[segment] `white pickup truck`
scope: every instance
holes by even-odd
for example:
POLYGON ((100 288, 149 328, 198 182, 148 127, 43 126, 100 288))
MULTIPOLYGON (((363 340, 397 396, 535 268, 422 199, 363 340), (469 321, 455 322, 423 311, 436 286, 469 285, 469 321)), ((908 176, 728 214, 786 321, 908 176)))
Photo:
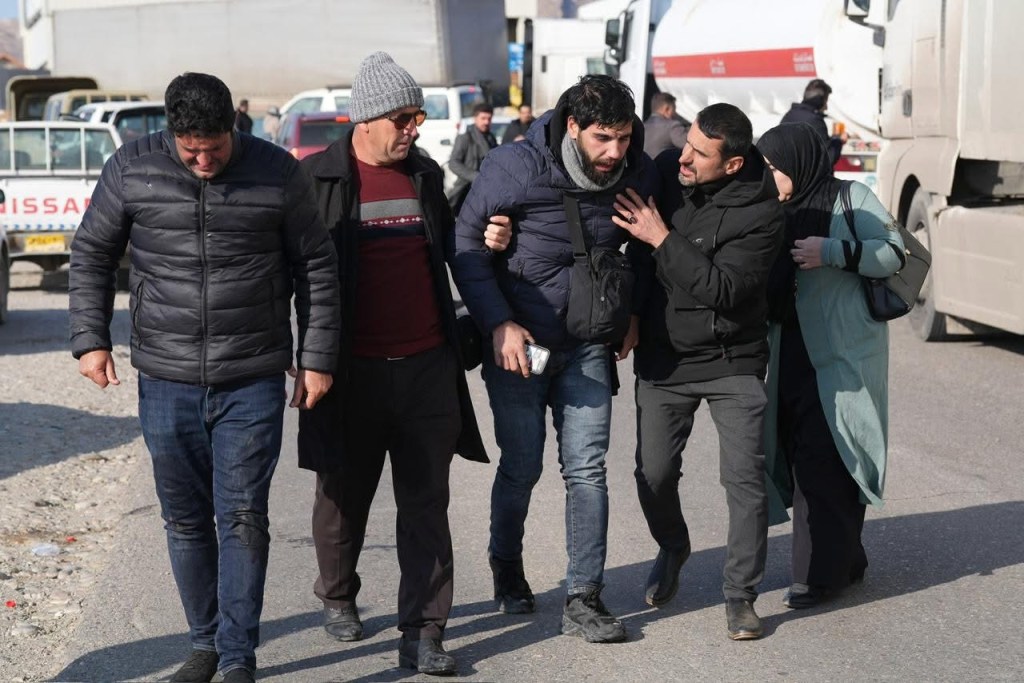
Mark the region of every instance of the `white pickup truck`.
POLYGON ((38 264, 45 270, 56 270, 69 261, 71 242, 87 208, 104 163, 122 143, 118 133, 110 124, 61 121, 0 122, 0 223, 10 261, 24 260, 38 264))

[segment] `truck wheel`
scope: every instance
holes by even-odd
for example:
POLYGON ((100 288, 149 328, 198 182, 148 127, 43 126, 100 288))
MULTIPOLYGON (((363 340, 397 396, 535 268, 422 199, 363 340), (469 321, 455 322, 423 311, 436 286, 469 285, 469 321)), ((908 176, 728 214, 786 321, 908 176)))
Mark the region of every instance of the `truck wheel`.
POLYGON ((10 263, 6 253, 0 250, 0 324, 6 323, 8 318, 8 304, 10 289, 10 263))
MULTIPOLYGON (((947 335, 946 315, 935 310, 931 289, 934 272, 934 265, 928 275, 921 290, 916 304, 911 310, 908 316, 913 331, 924 341, 939 341, 945 339, 947 335)), ((907 217, 907 229, 927 248, 931 251, 930 236, 930 228, 928 212, 929 198, 928 193, 920 187, 915 193, 907 217)))

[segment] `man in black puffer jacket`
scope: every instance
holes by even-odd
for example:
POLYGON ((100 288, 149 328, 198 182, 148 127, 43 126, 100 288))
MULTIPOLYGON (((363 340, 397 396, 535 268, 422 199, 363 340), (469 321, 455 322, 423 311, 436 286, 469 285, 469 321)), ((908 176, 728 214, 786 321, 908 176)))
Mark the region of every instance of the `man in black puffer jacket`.
POLYGON ((490 557, 497 608, 506 613, 533 612, 534 600, 522 563, 524 527, 532 489, 541 475, 545 437, 545 415, 550 404, 559 440, 559 457, 567 493, 566 530, 569 563, 561 631, 595 643, 625 640, 625 627, 605 607, 600 597, 607 549, 608 500, 605 465, 610 430, 612 387, 614 380, 613 350, 604 344, 576 339, 567 330, 566 316, 574 255, 563 195, 577 201, 586 245, 619 248, 629 236, 611 222, 616 193, 632 187, 646 196, 656 192, 657 180, 653 164, 643 152, 643 129, 628 87, 608 76, 586 76, 562 95, 554 110, 545 114, 529 129, 526 141, 493 149, 485 159, 457 221, 454 278, 469 310, 480 329, 492 338, 493 353, 485 351, 482 372, 488 390, 501 457, 491 494, 490 557), (503 222, 512 217, 512 242, 500 256, 492 253, 488 224, 492 217, 503 222), (532 374, 525 355, 525 342, 536 342, 552 351, 544 372, 532 374))
POLYGON ((729 637, 735 640, 759 638, 763 630, 752 605, 764 571, 767 543, 767 508, 762 431, 766 396, 763 381, 768 361, 766 280, 783 238, 783 213, 770 170, 751 143, 751 123, 734 105, 714 104, 699 112, 675 169, 666 181, 658 206, 634 193, 619 196, 619 215, 613 220, 638 239, 629 245, 638 255, 640 281, 648 286, 645 305, 640 308, 635 364, 638 423, 636 479, 640 501, 652 535, 661 548, 647 582, 646 601, 658 607, 675 597, 680 569, 690 553, 690 541, 679 498, 682 455, 699 404, 706 399, 719 434, 722 483, 728 496, 729 526, 724 582, 729 637))
POLYGON ((112 358, 109 325, 113 311, 114 276, 127 245, 131 245, 131 361, 139 371, 139 411, 143 433, 151 455, 173 571, 190 630, 193 653, 172 680, 209 681, 219 669, 227 681, 252 681, 268 553, 268 494, 281 446, 286 370, 297 365, 292 407, 311 408, 329 389, 336 363, 340 311, 335 253, 306 178, 295 159, 268 142, 232 131, 235 116, 230 92, 223 82, 207 74, 187 73, 172 80, 165 95, 168 129, 125 145, 107 162, 72 247, 70 279, 71 346, 83 374, 101 387, 119 383, 112 358), (298 352, 294 360, 289 307, 294 293, 298 325, 298 352))

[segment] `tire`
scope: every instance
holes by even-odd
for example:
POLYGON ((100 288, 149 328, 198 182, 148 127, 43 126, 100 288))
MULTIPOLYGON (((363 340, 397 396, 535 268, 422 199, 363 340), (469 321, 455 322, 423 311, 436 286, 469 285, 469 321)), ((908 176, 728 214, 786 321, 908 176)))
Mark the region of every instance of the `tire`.
POLYGON ((6 323, 8 319, 8 306, 10 290, 10 262, 5 250, 0 250, 0 324, 6 323))
MULTIPOLYGON (((925 341, 939 341, 947 338, 947 322, 946 315, 935 310, 932 292, 932 282, 934 275, 934 263, 925 281, 915 305, 908 315, 912 329, 919 338, 925 341)), ((931 227, 928 214, 929 194, 920 187, 915 193, 908 212, 906 228, 926 247, 931 251, 930 236, 931 227)))

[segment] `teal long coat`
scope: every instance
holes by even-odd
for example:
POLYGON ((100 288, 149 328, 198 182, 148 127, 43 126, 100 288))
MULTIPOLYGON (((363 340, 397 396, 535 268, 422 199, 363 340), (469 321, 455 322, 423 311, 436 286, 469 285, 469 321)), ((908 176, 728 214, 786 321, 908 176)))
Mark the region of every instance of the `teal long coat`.
MULTIPOLYGON (((900 260, 890 244, 904 250, 895 221, 868 187, 856 182, 850 187, 858 237, 864 244, 858 275, 844 270, 845 261, 842 240, 852 240, 838 197, 833 212, 829 236, 823 246, 822 267, 796 271, 796 310, 809 357, 816 372, 819 397, 832 435, 847 469, 860 488, 862 502, 881 506, 885 480, 888 426, 888 325, 870 319, 860 276, 885 277, 899 270, 900 260)), ((765 442, 771 524, 789 520, 786 510, 792 503, 791 467, 778 439, 778 381, 780 326, 774 323, 769 330, 770 355, 767 382, 768 402, 765 425, 765 442)))

